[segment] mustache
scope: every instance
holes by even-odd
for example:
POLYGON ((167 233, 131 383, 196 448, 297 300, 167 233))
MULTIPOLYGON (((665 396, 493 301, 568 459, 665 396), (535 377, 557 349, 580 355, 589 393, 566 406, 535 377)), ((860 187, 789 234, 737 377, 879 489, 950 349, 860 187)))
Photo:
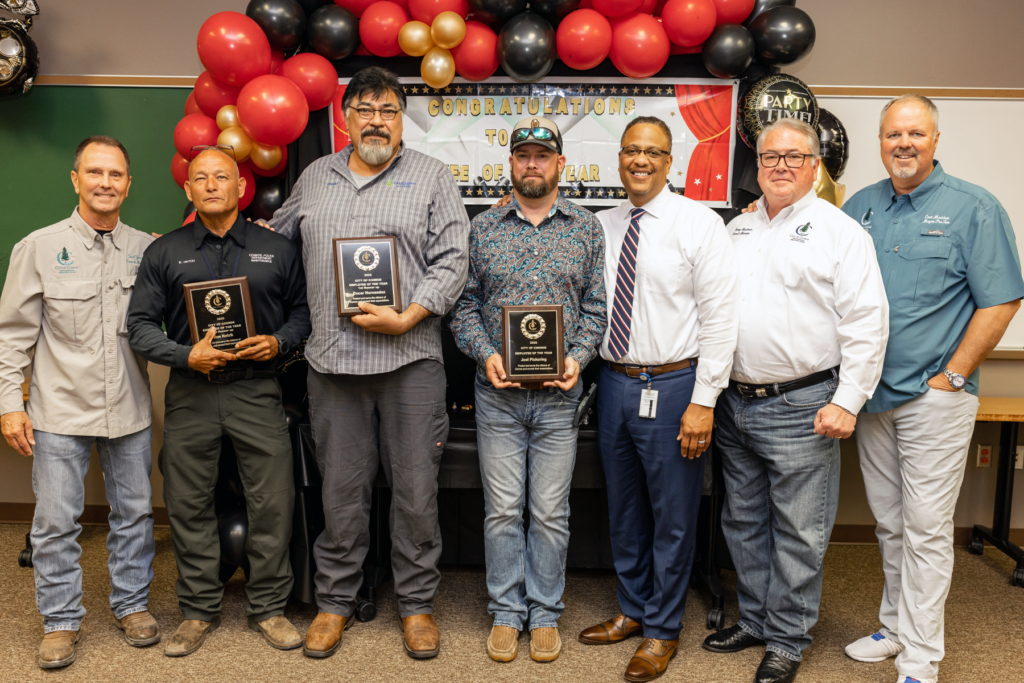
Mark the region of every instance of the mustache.
POLYGON ((363 130, 361 134, 361 140, 365 139, 366 137, 375 136, 384 138, 387 142, 391 142, 391 136, 387 129, 380 127, 369 126, 363 130))
POLYGON ((913 148, 897 148, 893 153, 893 157, 902 155, 905 156, 917 157, 919 154, 917 150, 913 148))

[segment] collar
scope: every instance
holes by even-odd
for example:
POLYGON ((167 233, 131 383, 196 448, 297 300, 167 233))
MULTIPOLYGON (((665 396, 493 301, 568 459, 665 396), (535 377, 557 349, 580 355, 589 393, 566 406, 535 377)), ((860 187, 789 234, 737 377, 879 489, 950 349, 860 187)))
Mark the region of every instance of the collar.
MULTIPOLYGON (((946 177, 940 162, 933 160, 933 170, 921 185, 911 192, 907 196, 912 208, 916 211, 921 209, 930 197, 944 182, 946 177)), ((890 183, 889 188, 891 201, 887 209, 892 207, 898 200, 900 195, 897 195, 890 177, 890 183)))
MULTIPOLYGON (((82 240, 85 246, 88 250, 92 249, 98 241, 99 234, 90 226, 84 220, 79 213, 79 207, 76 206, 70 218, 71 227, 82 240)), ((110 231, 111 238, 115 248, 120 249, 124 246, 122 236, 124 232, 122 224, 119 219, 114 229, 110 231)))
MULTIPOLYGON (((563 197, 559 195, 556 199, 544 220, 551 218, 557 213, 561 212, 564 217, 570 217, 570 209, 573 204, 563 197)), ((507 218, 510 213, 515 212, 518 218, 532 225, 528 218, 522 213, 520 206, 514 194, 512 194, 512 200, 506 208, 502 217, 507 218)))
POLYGON ((764 222, 769 226, 776 221, 785 221, 790 219, 794 216, 815 203, 818 199, 813 188, 793 204, 782 209, 777 215, 774 220, 769 220, 767 208, 768 208, 767 196, 763 196, 758 200, 757 205, 758 213, 764 222))
MULTIPOLYGON (((354 144, 350 142, 344 149, 334 155, 330 163, 330 167, 342 175, 351 179, 354 175, 348 166, 348 162, 350 157, 354 151, 354 144)), ((375 177, 379 177, 390 171, 397 165, 404 154, 406 147, 404 141, 400 143, 399 150, 392 161, 385 170, 381 172, 375 177)))
MULTIPOLYGON (((241 248, 245 248, 245 236, 248 221, 239 213, 234 224, 229 229, 225 234, 224 238, 231 237, 241 248)), ((197 212, 193 226, 193 233, 194 245, 196 249, 200 249, 207 236, 216 237, 203 223, 197 212)))
POLYGON ((670 214, 669 205, 671 198, 675 196, 666 183, 665 187, 661 190, 657 196, 642 207, 635 207, 628 198, 620 204, 623 220, 628 222, 631 212, 635 208, 641 208, 655 219, 659 219, 670 214))

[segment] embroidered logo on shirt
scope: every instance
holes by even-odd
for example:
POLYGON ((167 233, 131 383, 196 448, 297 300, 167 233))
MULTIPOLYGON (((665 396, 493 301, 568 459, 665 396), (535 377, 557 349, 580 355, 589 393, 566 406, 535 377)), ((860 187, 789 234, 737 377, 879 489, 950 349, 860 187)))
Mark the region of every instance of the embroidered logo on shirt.
POLYGON ((737 227, 731 235, 738 236, 749 235, 753 231, 751 227, 737 227))
POLYGON ((950 219, 948 216, 934 215, 926 215, 921 224, 935 224, 950 225, 950 219))
POLYGON ((862 217, 860 221, 861 225, 865 227, 870 227, 872 221, 873 211, 870 207, 869 209, 862 217))
POLYGON ((54 268, 57 274, 73 274, 77 272, 78 268, 73 259, 73 252, 71 252, 64 247, 58 252, 56 261, 58 265, 54 268))
POLYGON ((73 264, 72 257, 72 253, 70 252, 64 247, 58 254, 57 258, 57 262, 62 266, 69 266, 73 264))
POLYGON ((197 261, 194 259, 191 259, 187 260, 180 260, 178 261, 179 265, 184 264, 194 263, 197 261))
POLYGON ((274 256, 273 254, 264 254, 250 253, 251 263, 272 263, 274 256))
POLYGON ((938 229, 928 229, 926 234, 930 236, 944 236, 946 231, 938 229))
POLYGON ((394 181, 390 179, 386 183, 387 187, 410 188, 416 185, 416 183, 411 181, 394 181))
POLYGON ((809 235, 813 227, 810 222, 804 224, 797 227, 793 236, 791 236, 791 241, 800 242, 805 242, 809 240, 809 235))

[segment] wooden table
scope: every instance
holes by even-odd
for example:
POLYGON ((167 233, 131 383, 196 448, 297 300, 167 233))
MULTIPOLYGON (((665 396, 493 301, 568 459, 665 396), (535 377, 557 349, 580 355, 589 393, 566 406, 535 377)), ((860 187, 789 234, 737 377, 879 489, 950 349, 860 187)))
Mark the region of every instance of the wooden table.
POLYGON ((974 525, 970 553, 981 555, 986 541, 1015 560, 1016 568, 1011 579, 1011 585, 1024 587, 1024 550, 1009 541, 1009 536, 1015 468, 1016 448, 1018 440, 1019 423, 1024 422, 1024 398, 981 397, 977 421, 1001 423, 999 455, 997 463, 997 478, 992 528, 974 525))

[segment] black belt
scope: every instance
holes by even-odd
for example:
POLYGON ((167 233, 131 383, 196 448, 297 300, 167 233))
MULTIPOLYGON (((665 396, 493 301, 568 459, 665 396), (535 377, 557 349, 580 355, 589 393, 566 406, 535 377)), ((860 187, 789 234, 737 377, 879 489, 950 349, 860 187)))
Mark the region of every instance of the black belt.
MULTIPOLYGON (((244 370, 220 371, 214 371, 205 376, 208 381, 215 384, 228 384, 237 381, 256 379, 271 379, 279 377, 279 373, 275 371, 258 370, 251 367, 244 370)), ((188 370, 176 369, 176 372, 183 377, 191 379, 204 376, 203 374, 191 369, 188 370)))
POLYGON ((746 384, 730 380, 730 385, 735 387, 744 398, 762 398, 772 396, 780 396, 784 393, 815 385, 830 380, 838 378, 839 366, 835 367, 784 383, 764 384, 746 384))

